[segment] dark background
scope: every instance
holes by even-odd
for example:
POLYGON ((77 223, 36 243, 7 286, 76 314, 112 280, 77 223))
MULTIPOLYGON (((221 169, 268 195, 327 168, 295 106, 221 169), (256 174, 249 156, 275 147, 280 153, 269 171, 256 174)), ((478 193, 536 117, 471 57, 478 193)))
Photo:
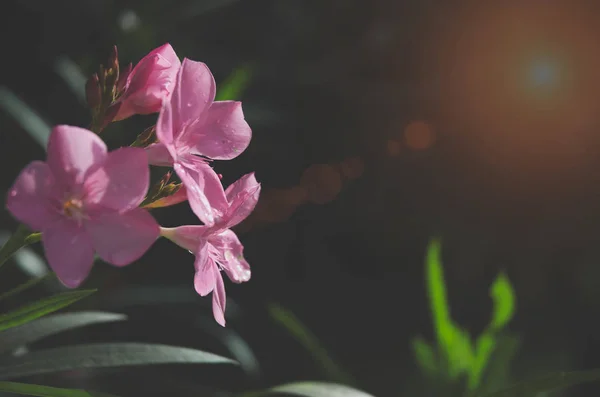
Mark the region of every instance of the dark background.
MULTIPOLYGON (((180 56, 208 63, 219 85, 238 66, 252 64, 254 74, 241 99, 254 135, 249 149, 236 160, 214 164, 227 184, 253 169, 266 192, 273 196, 300 183, 304 170, 314 164, 336 164, 356 158, 364 170, 359 177, 346 182, 333 201, 323 204, 307 204, 264 222, 256 222, 239 231, 253 274, 251 282, 241 285, 227 284, 227 292, 241 313, 228 323, 255 351, 264 376, 253 381, 234 371, 201 367, 153 370, 126 370, 129 386, 158 393, 147 374, 162 374, 185 389, 190 382, 206 378, 207 383, 234 389, 268 386, 292 380, 323 379, 317 368, 297 342, 268 318, 265 304, 278 301, 297 315, 364 389, 378 396, 400 395, 416 369, 410 350, 409 339, 418 333, 433 338, 423 283, 423 259, 429 238, 442 237, 447 282, 454 318, 476 335, 488 323, 491 304, 487 289, 500 270, 505 270, 516 288, 518 310, 510 329, 523 338, 523 346, 513 370, 516 379, 547 371, 598 367, 600 282, 600 184, 600 73, 598 2, 538 1, 479 2, 358 0, 52 1, 6 0, 0 13, 1 39, 0 82, 51 124, 88 125, 88 110, 57 69, 57 61, 69 58, 89 77, 117 43, 122 64, 136 62, 151 49, 169 41, 180 56), (528 68, 548 56, 557 69, 557 84, 527 80, 528 68), (414 121, 427 122, 425 131, 406 128, 414 121), (134 14, 139 25, 126 27, 134 14)), ((159 241, 140 262, 118 271, 104 264, 96 265, 88 285, 102 285, 101 293, 142 285, 155 288, 146 294, 149 301, 172 297, 168 285, 185 296, 179 305, 116 309, 132 314, 132 324, 100 328, 62 338, 144 340, 225 352, 211 331, 209 300, 192 294, 192 257, 165 241, 159 241)), ((0 187, 5 191, 28 161, 44 158, 44 151, 10 113, 0 110, 0 187)), ((151 116, 130 118, 102 134, 111 146, 127 144, 155 119, 151 116)), ((153 212, 161 224, 169 226, 196 222, 186 205, 153 212)), ((104 371, 102 381, 119 391, 124 377, 104 371)), ((7 213, 1 213, 0 227, 10 231, 16 224, 7 213)), ((70 386, 67 378, 47 376, 36 380, 70 386)), ((12 268, 1 284, 13 284, 22 274, 12 268)), ((594 385, 579 390, 597 391, 594 385)))

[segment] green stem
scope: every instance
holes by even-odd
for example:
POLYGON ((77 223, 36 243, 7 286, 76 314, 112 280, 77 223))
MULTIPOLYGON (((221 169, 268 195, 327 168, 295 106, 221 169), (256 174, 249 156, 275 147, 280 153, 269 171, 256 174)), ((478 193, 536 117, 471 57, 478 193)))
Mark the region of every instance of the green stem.
POLYGON ((24 225, 20 225, 17 229, 0 249, 0 267, 2 267, 6 261, 20 249, 25 246, 40 241, 41 237, 41 233, 33 233, 24 225))

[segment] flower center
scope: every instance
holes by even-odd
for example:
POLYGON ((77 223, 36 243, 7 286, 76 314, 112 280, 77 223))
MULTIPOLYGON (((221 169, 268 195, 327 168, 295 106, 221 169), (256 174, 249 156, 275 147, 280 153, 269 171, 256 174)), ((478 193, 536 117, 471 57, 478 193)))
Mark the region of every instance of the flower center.
POLYGON ((83 217, 83 204, 82 200, 73 198, 66 200, 63 204, 63 212, 67 217, 72 218, 76 220, 81 220, 83 217))

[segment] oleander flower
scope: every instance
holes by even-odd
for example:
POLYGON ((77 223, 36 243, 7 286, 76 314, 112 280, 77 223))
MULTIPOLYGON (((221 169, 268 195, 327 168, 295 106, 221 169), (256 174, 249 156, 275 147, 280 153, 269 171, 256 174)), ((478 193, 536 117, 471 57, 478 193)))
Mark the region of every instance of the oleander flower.
POLYGON ((143 149, 126 147, 108 153, 105 143, 94 133, 83 128, 61 125, 52 129, 47 148, 47 162, 33 161, 22 170, 8 194, 7 207, 14 217, 34 230, 42 232, 42 242, 49 265, 64 285, 73 288, 79 286, 88 275, 92 267, 95 253, 103 260, 117 266, 124 266, 140 258, 159 236, 159 226, 147 211, 138 207, 145 197, 149 184, 149 170, 147 156, 143 149))

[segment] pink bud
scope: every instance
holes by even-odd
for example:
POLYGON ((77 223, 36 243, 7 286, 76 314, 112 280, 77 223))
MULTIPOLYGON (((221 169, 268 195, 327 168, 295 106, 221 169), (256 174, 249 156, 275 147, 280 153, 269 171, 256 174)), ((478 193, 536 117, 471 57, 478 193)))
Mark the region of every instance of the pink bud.
POLYGON ((165 44, 157 48, 144 57, 133 69, 127 78, 125 83, 119 81, 119 86, 123 87, 124 91, 118 101, 122 104, 114 121, 122 120, 136 114, 149 114, 158 112, 162 105, 163 101, 169 97, 172 91, 177 73, 181 65, 180 61, 173 49, 169 44, 165 44))

